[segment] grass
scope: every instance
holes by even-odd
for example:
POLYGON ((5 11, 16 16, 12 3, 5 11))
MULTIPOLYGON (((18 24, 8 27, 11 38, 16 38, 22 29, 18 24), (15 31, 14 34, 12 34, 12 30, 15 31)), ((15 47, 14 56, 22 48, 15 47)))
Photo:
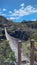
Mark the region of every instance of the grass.
MULTIPOLYGON (((30 41, 28 39, 28 41, 23 43, 22 46, 24 55, 27 55, 25 56, 30 57, 30 41)), ((37 49, 36 51, 37 47, 37 42, 34 42, 35 51, 33 52, 35 52, 36 60, 37 62, 37 49)))

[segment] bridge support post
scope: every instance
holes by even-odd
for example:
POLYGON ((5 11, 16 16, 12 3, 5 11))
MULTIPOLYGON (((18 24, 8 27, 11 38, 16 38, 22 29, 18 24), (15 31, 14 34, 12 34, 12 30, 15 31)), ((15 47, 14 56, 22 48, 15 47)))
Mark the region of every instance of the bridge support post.
POLYGON ((18 65, 21 65, 21 53, 22 43, 20 39, 18 42, 18 65))
POLYGON ((30 65, 34 65, 34 39, 31 39, 30 44, 30 65))

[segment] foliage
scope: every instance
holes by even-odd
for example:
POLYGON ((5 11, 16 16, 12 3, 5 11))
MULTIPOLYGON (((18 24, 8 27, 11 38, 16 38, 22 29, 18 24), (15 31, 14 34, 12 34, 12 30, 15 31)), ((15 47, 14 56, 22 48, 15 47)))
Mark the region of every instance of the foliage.
POLYGON ((15 55, 13 51, 11 51, 11 50, 8 43, 10 41, 5 41, 7 40, 3 41, 3 42, 0 47, 0 61, 2 58, 3 62, 11 62, 12 60, 12 62, 16 61, 15 55))
POLYGON ((34 33, 30 35, 30 38, 34 39, 37 43, 37 32, 34 32, 34 33))
MULTIPOLYGON (((23 52, 26 56, 30 58, 30 41, 29 40, 25 42, 24 42, 22 46, 23 50, 24 48, 23 52)), ((36 41, 34 42, 35 52, 34 50, 35 54, 35 61, 37 61, 37 42, 36 41)))

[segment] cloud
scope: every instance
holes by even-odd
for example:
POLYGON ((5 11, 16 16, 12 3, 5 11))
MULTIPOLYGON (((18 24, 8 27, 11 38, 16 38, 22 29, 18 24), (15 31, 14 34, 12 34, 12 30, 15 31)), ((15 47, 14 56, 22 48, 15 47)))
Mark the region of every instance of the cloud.
POLYGON ((28 11, 28 14, 36 13, 37 11, 37 9, 33 7, 30 5, 28 6, 24 9, 27 13, 28 11))
POLYGON ((6 14, 0 13, 1 16, 8 16, 6 14))
POLYGON ((6 19, 12 20, 16 20, 20 18, 18 17, 10 17, 6 19))
POLYGON ((32 19, 31 21, 36 21, 36 19, 32 19))
POLYGON ((6 9, 4 8, 1 10, 6 11, 6 9))
POLYGON ((0 11, 0 15, 4 16, 8 16, 7 15, 0 11))
POLYGON ((1 14, 2 16, 6 16, 6 14, 1 14))
POLYGON ((35 13, 37 13, 37 9, 33 7, 30 5, 26 7, 24 7, 24 6, 17 10, 18 9, 14 9, 14 11, 10 16, 20 17, 28 15, 35 13))
POLYGON ((24 5, 24 3, 21 3, 23 4, 19 5, 23 7, 24 5))
POLYGON ((10 20, 16 20, 18 18, 13 17, 11 17, 6 19, 10 20))
MULTIPOLYGON (((18 9, 14 9, 12 13, 11 9, 8 14, 4 14, 4 12, 2 15, 8 17, 9 17, 9 19, 13 20, 18 19, 24 16, 31 15, 29 14, 37 13, 37 8, 32 7, 34 6, 29 5, 25 7, 23 2, 20 6, 22 6, 18 9)), ((4 8, 2 9, 3 11, 2 12, 8 10, 4 8)), ((0 13, 1 14, 1 10, 0 13)))
POLYGON ((8 18, 11 20, 12 20, 16 19, 13 17, 8 18))
POLYGON ((10 15, 12 12, 13 11, 9 11, 10 15))

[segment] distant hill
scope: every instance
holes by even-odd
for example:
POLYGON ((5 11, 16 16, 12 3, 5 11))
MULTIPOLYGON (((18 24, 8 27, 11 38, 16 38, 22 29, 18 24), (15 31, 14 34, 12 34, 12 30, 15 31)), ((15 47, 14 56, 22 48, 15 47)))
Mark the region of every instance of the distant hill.
POLYGON ((37 28, 37 21, 25 21, 25 20, 20 23, 25 24, 29 27, 32 28, 37 28))
MULTIPOLYGON (((0 44, 0 51, 2 54, 0 54, 0 58, 1 60, 4 59, 5 60, 7 59, 8 56, 8 59, 10 58, 11 59, 12 58, 13 59, 13 57, 15 57, 15 56, 13 56, 14 55, 13 52, 11 52, 11 50, 10 50, 9 46, 7 44, 4 44, 4 43, 8 43, 8 41, 6 41, 6 37, 5 37, 5 31, 4 31, 4 27, 7 27, 7 32, 12 36, 16 38, 23 40, 23 41, 26 41, 25 44, 23 44, 23 46, 22 46, 24 50, 23 51, 24 51, 24 55, 26 53, 26 54, 29 57, 30 56, 29 54, 31 54, 29 52, 30 51, 30 46, 29 45, 30 44, 30 39, 33 38, 35 40, 35 61, 37 62, 37 21, 25 21, 24 19, 22 22, 13 22, 14 21, 8 20, 5 17, 2 16, 0 16, 0 43, 2 42, 3 44, 2 45, 0 44), (4 55, 3 55, 3 51, 4 51, 4 55), (25 49, 25 48, 27 48, 25 49), (6 53, 8 53, 6 54, 6 53), (9 54, 7 55, 7 54, 9 54), (2 51, 2 52, 1 51, 2 51), (13 55, 12 54, 13 54, 13 55), (9 57, 10 56, 10 57, 9 57)), ((10 62, 10 60, 6 60, 10 62)))
POLYGON ((6 19, 5 17, 1 16, 0 17, 0 26, 3 27, 5 26, 8 27, 12 25, 12 21, 6 19))
MULTIPOLYGON (((2 36, 2 32, 4 37, 4 31, 1 30, 4 29, 4 27, 7 27, 7 30, 10 35, 16 37, 16 38, 24 39, 24 40, 27 40, 30 37, 31 34, 33 34, 36 31, 37 28, 37 21, 26 21, 24 20, 22 22, 19 23, 19 22, 13 22, 14 21, 8 20, 5 17, 2 16, 0 16, 0 36, 2 36), (24 37, 23 37, 24 36, 24 37)), ((2 37, 3 38, 3 37, 2 37)))
POLYGON ((1 16, 0 17, 0 27, 1 25, 4 26, 10 26, 8 27, 13 26, 17 28, 23 28, 21 29, 28 28, 37 28, 37 21, 27 21, 23 20, 21 23, 17 22, 17 23, 10 20, 7 20, 5 17, 1 16))
POLYGON ((3 25, 8 23, 8 21, 5 17, 1 16, 0 17, 0 25, 3 25))

